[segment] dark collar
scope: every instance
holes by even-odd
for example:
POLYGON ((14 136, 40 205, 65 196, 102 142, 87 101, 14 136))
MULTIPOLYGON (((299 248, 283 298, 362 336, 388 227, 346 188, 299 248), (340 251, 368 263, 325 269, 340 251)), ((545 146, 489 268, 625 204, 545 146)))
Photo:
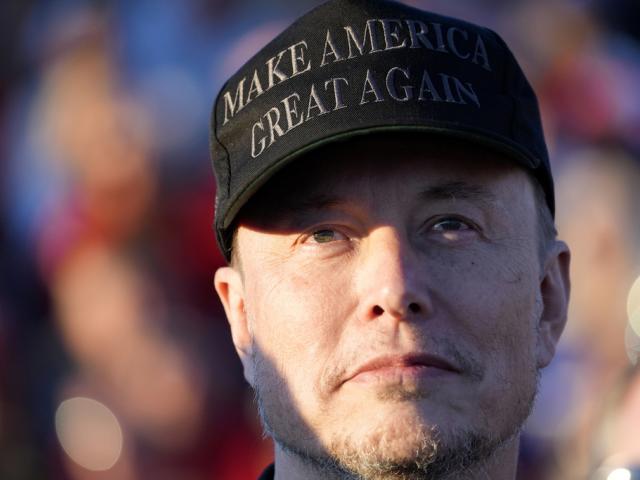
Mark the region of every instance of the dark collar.
POLYGON ((274 464, 271 464, 266 468, 258 479, 259 480, 272 480, 274 479, 275 471, 274 464))

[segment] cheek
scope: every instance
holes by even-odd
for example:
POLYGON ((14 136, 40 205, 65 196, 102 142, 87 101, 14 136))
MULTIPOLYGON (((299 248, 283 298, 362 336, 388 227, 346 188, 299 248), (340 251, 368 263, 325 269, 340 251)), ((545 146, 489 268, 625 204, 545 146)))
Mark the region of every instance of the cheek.
POLYGON ((351 293, 351 282, 347 272, 315 272, 298 266, 295 270, 282 263, 279 268, 253 276, 251 281, 247 275, 246 290, 247 294, 246 309, 251 322, 255 341, 266 359, 270 359, 281 376, 286 379, 294 395, 308 395, 317 391, 322 374, 335 358, 347 320, 352 314, 356 304, 351 293))
POLYGON ((450 335, 460 346, 467 349, 470 356, 481 365, 484 376, 473 396, 478 415, 476 419, 484 428, 491 430, 496 428, 507 429, 511 424, 518 423, 528 414, 528 406, 535 393, 537 381, 535 349, 536 341, 535 320, 540 310, 536 301, 537 277, 524 269, 504 268, 498 264, 486 265, 477 257, 475 263, 456 275, 442 275, 437 287, 438 300, 433 304, 444 310, 435 315, 451 328, 450 335))
POLYGON ((540 313, 537 298, 538 286, 536 265, 522 256, 511 258, 507 255, 489 255, 485 252, 471 255, 453 255, 434 264, 431 270, 431 282, 435 307, 444 309, 440 318, 449 319, 462 338, 467 338, 470 344, 478 349, 480 355, 497 368, 508 370, 520 358, 529 363, 535 344, 535 322, 540 313))

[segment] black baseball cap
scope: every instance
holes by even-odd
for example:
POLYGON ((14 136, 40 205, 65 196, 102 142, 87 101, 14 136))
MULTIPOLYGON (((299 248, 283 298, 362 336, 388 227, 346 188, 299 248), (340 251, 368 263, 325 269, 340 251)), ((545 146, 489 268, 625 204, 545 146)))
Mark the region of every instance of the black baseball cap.
POLYGON ((460 20, 424 11, 389 0, 330 0, 301 17, 255 55, 225 84, 216 98, 211 117, 210 148, 217 184, 215 215, 215 227, 219 244, 226 258, 230 258, 233 221, 241 208, 273 175, 295 159, 321 146, 358 135, 373 135, 383 132, 416 132, 415 141, 430 141, 434 134, 456 138, 501 151, 531 172, 543 187, 550 212, 554 213, 553 181, 536 96, 506 43, 492 30, 460 20))

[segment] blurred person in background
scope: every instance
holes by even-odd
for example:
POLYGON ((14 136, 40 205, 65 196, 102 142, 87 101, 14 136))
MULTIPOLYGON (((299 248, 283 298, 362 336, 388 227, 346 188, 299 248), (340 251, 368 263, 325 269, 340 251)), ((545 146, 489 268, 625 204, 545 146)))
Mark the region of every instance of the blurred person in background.
POLYGON ((633 352, 639 338, 629 326, 625 303, 629 288, 640 272, 637 205, 640 188, 638 173, 640 118, 640 95, 635 87, 640 81, 640 50, 636 41, 637 31, 628 28, 630 18, 637 18, 637 7, 625 1, 596 3, 586 9, 574 2, 519 2, 513 16, 515 28, 530 32, 520 38, 532 40, 521 46, 541 95, 541 105, 557 171, 558 227, 561 236, 572 244, 572 298, 567 331, 561 342, 554 363, 544 373, 537 405, 528 423, 523 449, 523 460, 535 473, 531 477, 523 470, 521 478, 585 479, 593 459, 589 448, 601 403, 630 363, 637 361, 633 352), (622 22, 627 26, 619 29, 605 20, 622 22))
MULTIPOLYGON (((557 426, 560 440, 560 470, 556 478, 575 479, 586 478, 593 459, 590 446, 597 435, 596 425, 604 402, 631 364, 638 362, 637 352, 640 346, 639 327, 632 323, 631 313, 626 310, 631 287, 640 274, 640 218, 636 212, 640 203, 640 162, 619 147, 605 145, 576 151, 565 160, 557 175, 559 205, 558 214, 558 227, 566 239, 574 245, 572 268, 572 301, 569 312, 570 321, 561 346, 561 359, 565 374, 564 386, 557 385, 555 395, 571 399, 562 409, 563 417, 557 426)), ((640 424, 629 424, 630 431, 639 429, 640 424)))
MULTIPOLYGON (((228 365, 232 352, 216 319, 217 307, 209 294, 209 273, 220 260, 210 242, 210 230, 199 219, 211 210, 212 180, 199 175, 184 186, 179 175, 165 181, 159 160, 184 137, 176 136, 157 141, 160 126, 153 118, 144 99, 126 84, 117 54, 113 21, 105 10, 82 3, 63 7, 40 10, 56 18, 42 34, 46 48, 39 52, 39 78, 17 98, 23 102, 14 123, 5 187, 8 243, 12 245, 16 265, 25 257, 20 270, 42 279, 44 306, 36 315, 27 316, 24 306, 15 313, 22 316, 15 346, 10 361, 21 366, 7 382, 15 396, 24 395, 30 415, 4 423, 14 431, 32 429, 36 440, 7 463, 4 478, 95 478, 131 479, 148 478, 209 478, 218 474, 230 479, 252 476, 258 467, 241 457, 249 447, 260 463, 261 439, 244 407, 241 384, 228 365)), ((18 282, 11 305, 34 303, 34 290, 22 290, 18 282)), ((193 165, 183 147, 182 176, 193 165)), ((180 85, 185 85, 184 77, 173 75, 180 85)))

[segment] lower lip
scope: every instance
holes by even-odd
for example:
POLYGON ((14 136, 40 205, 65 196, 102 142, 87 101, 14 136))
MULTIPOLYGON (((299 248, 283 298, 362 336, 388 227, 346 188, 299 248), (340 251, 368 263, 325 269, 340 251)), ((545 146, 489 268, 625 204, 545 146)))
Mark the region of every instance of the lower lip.
POLYGON ((379 368, 362 372, 352 378, 350 382, 367 384, 372 383, 408 383, 452 376, 456 374, 456 372, 432 366, 420 365, 413 365, 409 366, 392 366, 379 368))

